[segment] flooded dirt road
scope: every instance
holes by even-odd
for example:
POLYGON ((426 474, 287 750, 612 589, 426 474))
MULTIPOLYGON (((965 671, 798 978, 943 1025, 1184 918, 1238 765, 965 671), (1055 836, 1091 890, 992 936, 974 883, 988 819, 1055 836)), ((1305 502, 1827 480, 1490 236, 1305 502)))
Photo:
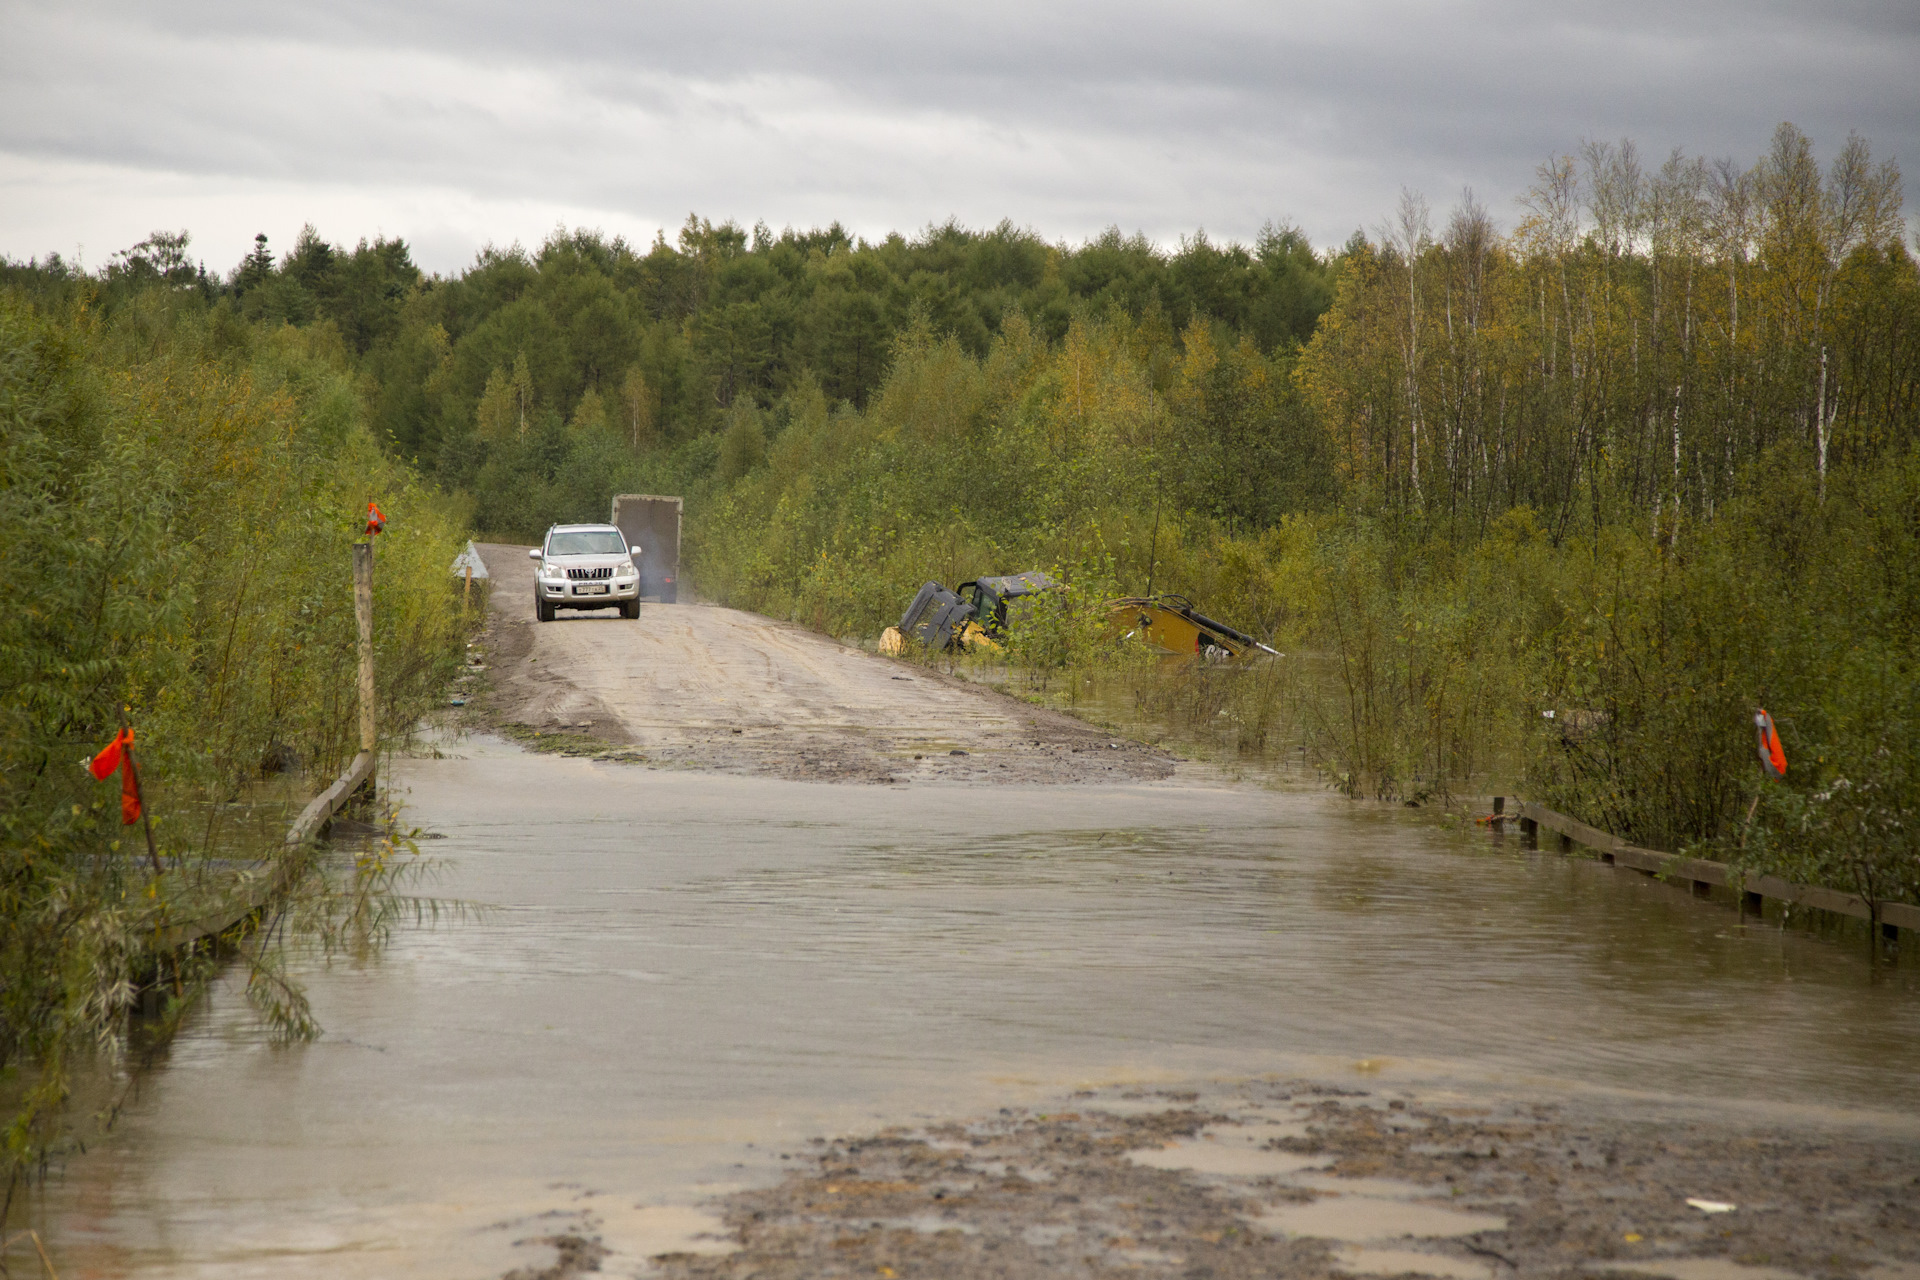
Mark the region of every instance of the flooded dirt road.
POLYGON ((622 620, 615 610, 561 613, 553 623, 536 623, 533 614, 534 571, 526 547, 485 543, 480 548, 493 580, 487 645, 489 716, 532 732, 578 734, 629 747, 647 764, 790 778, 873 783, 982 782, 1102 783, 1170 777, 1176 763, 1167 753, 920 665, 881 660, 810 630, 743 611, 703 604, 643 605, 639 620, 622 620))
MULTIPOLYGON (((1327 1243, 1295 1246, 1286 1204, 1315 1200, 1301 1134, 1340 1160, 1374 1159, 1384 1201, 1438 1211, 1439 1164, 1525 1148, 1536 1189, 1591 1165, 1578 1230, 1514 1261, 1543 1274, 1591 1274, 1611 1245, 1732 1242, 1684 1198, 1735 1199, 1812 1169, 1835 1216, 1913 1253, 1884 1185, 1920 1139, 1920 987, 1913 964, 1873 974, 1854 949, 1760 925, 1644 878, 1314 793, 1187 785, 854 787, 567 759, 476 736, 392 770, 443 869, 432 891, 485 907, 478 916, 400 932, 382 958, 307 970, 325 1037, 311 1046, 272 1047, 233 988, 216 989, 105 1141, 67 1165, 32 1209, 63 1277, 491 1276, 555 1266, 554 1239, 589 1228, 608 1274, 637 1274, 654 1254, 693 1250, 665 1266, 689 1274, 912 1275, 945 1239, 961 1263, 937 1274, 1246 1275, 1205 1251, 1261 1222, 1304 1276, 1328 1269, 1327 1243), (1124 1170, 1031 1200, 999 1252, 966 1255, 1009 1186, 1071 1176, 1046 1149, 1139 1165, 1113 1148, 1114 1116, 1198 1112, 1157 1125, 1139 1144, 1230 1138, 1260 1105, 1293 1124, 1293 1103, 1331 1101, 1378 1117, 1401 1098, 1436 1133, 1368 1154, 1335 1117, 1255 1143, 1293 1171, 1253 1185, 1265 1207, 1221 1214, 1214 1158, 1173 1157, 1157 1192, 1124 1170), (1713 1186, 1712 1164, 1677 1164, 1680 1151, 1747 1151, 1755 1180, 1713 1186), (803 1217, 825 1228, 728 1255, 754 1212, 785 1229, 803 1217), (1448 1108, 1531 1134, 1439 1130, 1448 1108), (980 1217, 944 1218, 946 1192, 972 1196, 980 1217), (881 1138, 868 1155, 810 1139, 881 1138), (1536 1103, 1575 1120, 1536 1123, 1536 1103)), ((1522 1215, 1528 1192, 1477 1180, 1471 1212, 1522 1215)), ((1430 1246, 1463 1267, 1478 1257, 1465 1244, 1430 1246)), ((1746 1270, 1680 1280, 1777 1280, 1746 1270)))

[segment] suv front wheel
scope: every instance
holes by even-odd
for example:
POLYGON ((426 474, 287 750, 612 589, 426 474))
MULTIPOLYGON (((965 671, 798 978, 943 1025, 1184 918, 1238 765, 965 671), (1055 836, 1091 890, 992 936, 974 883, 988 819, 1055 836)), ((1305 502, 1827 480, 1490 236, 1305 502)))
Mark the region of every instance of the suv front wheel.
POLYGON ((556 608, 536 593, 535 603, 536 617, 539 622, 553 622, 556 617, 556 608))

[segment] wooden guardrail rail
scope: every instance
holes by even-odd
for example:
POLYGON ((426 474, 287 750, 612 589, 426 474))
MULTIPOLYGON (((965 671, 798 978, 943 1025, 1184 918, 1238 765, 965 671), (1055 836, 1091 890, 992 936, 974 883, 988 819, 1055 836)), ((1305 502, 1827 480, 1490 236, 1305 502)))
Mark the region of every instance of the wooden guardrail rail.
POLYGON ((1828 888, 1797 884, 1769 875, 1746 874, 1726 864, 1633 846, 1606 832, 1535 803, 1514 798, 1514 811, 1506 812, 1505 797, 1495 797, 1495 811, 1498 816, 1517 819, 1523 834, 1537 842, 1541 827, 1556 833, 1563 851, 1578 845, 1592 850, 1602 862, 1668 879, 1689 881, 1695 893, 1704 896, 1715 886, 1727 886, 1739 892, 1742 910, 1758 914, 1765 899, 1771 898, 1794 905, 1819 909, 1880 924, 1886 931, 1898 928, 1920 931, 1920 906, 1895 902, 1871 903, 1858 895, 1828 888))

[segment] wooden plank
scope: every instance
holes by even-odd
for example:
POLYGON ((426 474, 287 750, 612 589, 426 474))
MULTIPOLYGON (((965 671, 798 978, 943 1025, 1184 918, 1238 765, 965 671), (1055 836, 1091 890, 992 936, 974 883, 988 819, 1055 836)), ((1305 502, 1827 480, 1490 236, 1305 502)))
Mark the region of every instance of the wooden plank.
POLYGON ((314 798, 290 827, 283 846, 289 849, 299 848, 314 837, 322 826, 338 809, 352 792, 365 782, 373 770, 373 752, 361 750, 346 771, 329 787, 314 798))
MULTIPOLYGON (((1722 863, 1628 845, 1615 836, 1533 802, 1517 800, 1518 814, 1606 855, 1613 864, 1661 876, 1714 885, 1739 885, 1747 893, 1866 920, 1872 919, 1872 909, 1860 895, 1823 887, 1797 884, 1769 875, 1743 875, 1737 870, 1722 863)), ((1920 906, 1902 903, 1881 903, 1880 919, 1885 923, 1920 931, 1920 906)))
POLYGON ((1532 819, 1541 825, 1565 835, 1582 844, 1598 850, 1610 851, 1622 843, 1618 837, 1569 817, 1528 801, 1520 801, 1521 815, 1532 819))
POLYGON ((1771 876, 1760 875, 1747 878, 1747 890, 1794 904, 1829 911, 1861 919, 1872 918, 1868 903, 1857 895, 1822 887, 1801 885, 1771 876))
POLYGON ((1653 874, 1659 874, 1664 864, 1663 856, 1651 851, 1623 845, 1610 850, 1615 865, 1623 866, 1653 874))
POLYGON ((1632 855, 1637 862, 1629 865, 1642 865, 1660 875, 1717 885, 1727 885, 1737 878, 1735 872, 1724 864, 1625 845, 1613 849, 1616 862, 1625 862, 1623 855, 1632 855))

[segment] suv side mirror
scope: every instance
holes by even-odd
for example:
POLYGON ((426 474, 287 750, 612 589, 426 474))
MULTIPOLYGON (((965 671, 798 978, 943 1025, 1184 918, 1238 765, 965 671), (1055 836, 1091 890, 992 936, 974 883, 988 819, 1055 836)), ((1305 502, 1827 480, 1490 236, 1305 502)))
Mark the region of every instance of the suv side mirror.
POLYGON ((643 554, 643 549, 637 546, 632 546, 629 551, 629 559, 639 560, 643 554))
POLYGON ((530 548, 527 554, 530 559, 539 560, 542 558, 542 548, 530 548))

